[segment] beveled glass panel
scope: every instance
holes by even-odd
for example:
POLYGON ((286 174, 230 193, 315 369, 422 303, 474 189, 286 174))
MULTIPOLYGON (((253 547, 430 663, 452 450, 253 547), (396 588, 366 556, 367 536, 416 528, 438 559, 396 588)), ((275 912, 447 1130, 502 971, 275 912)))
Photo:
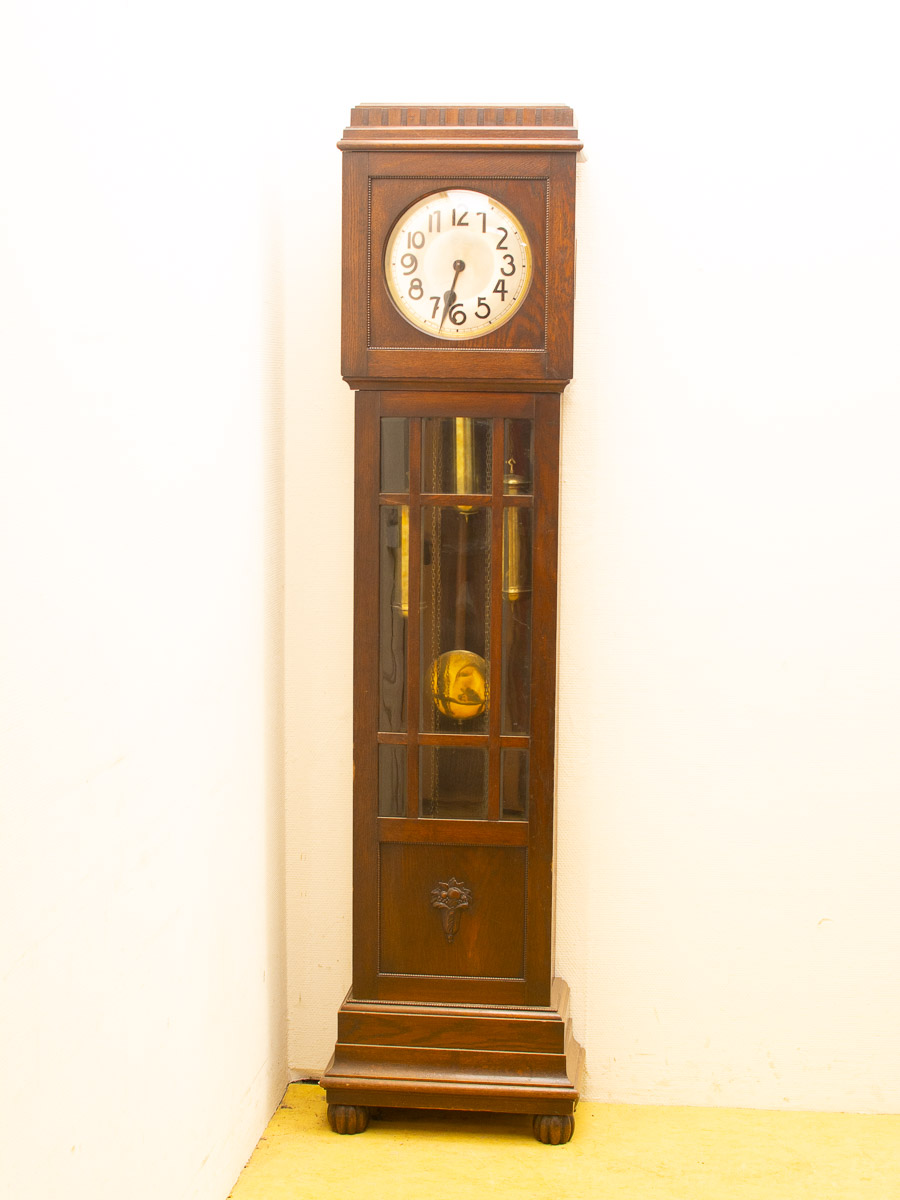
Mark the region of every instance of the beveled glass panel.
POLYGON ((409 491, 409 425, 408 418, 400 417, 381 418, 381 491, 385 493, 405 493, 409 491))
POLYGON ((409 506, 383 505, 380 514, 379 654, 379 730, 383 732, 401 732, 407 729, 407 632, 408 618, 409 506))
POLYGON ((420 747, 420 816, 429 818, 486 820, 488 812, 488 753, 486 749, 466 747, 428 747, 420 747))
POLYGON ((533 490, 533 423, 530 419, 511 418, 504 421, 504 493, 508 495, 531 495, 533 490))
POLYGON ((519 506, 507 506, 504 510, 502 608, 502 641, 501 734, 528 734, 530 725, 530 693, 532 630, 532 508, 519 506))
POLYGON ((397 817, 405 817, 407 813, 407 746, 383 745, 378 746, 378 816, 397 817))
POLYGON ((491 494, 491 453, 492 421, 467 417, 451 418, 423 418, 422 463, 422 489, 424 493, 447 494, 491 494))
POLYGON ((424 506, 422 510, 421 642, 421 727, 424 731, 478 733, 487 732, 490 668, 491 511, 487 508, 473 507, 462 512, 454 506, 424 506))
POLYGON ((511 748, 501 750, 501 820, 524 820, 528 818, 528 785, 529 753, 526 749, 511 748))

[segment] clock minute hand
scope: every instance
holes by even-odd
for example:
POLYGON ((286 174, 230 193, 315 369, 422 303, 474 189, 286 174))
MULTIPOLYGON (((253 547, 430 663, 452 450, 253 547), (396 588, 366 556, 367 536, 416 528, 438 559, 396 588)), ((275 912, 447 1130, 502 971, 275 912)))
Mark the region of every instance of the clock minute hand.
POLYGON ((451 287, 444 295, 444 306, 439 329, 442 329, 445 320, 450 309, 456 301, 455 287, 460 274, 465 268, 465 262, 457 258, 452 265, 455 272, 451 287))

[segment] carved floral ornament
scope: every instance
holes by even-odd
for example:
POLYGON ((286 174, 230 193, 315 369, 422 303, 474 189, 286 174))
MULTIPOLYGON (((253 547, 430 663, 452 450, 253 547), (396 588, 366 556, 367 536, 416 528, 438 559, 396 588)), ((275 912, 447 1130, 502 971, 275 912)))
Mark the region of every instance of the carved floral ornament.
POLYGON ((443 930, 448 943, 452 943, 459 927, 461 911, 469 906, 472 896, 471 890, 452 876, 447 882, 439 882, 432 890, 432 906, 440 911, 443 930))

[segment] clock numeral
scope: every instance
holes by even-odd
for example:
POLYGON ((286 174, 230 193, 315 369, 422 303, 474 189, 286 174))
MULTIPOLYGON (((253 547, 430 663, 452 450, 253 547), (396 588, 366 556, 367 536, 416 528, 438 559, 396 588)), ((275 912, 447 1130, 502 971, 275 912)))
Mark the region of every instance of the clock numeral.
POLYGON ((440 233, 441 221, 441 214, 439 210, 428 216, 428 229, 429 233, 433 232, 440 233))
POLYGON ((480 216, 482 219, 482 234, 486 233, 486 218, 487 214, 484 212, 477 212, 475 216, 480 216))
POLYGON ((468 214, 468 210, 463 210, 458 219, 457 216, 457 211, 454 207, 452 211, 452 224, 456 226, 468 226, 468 222, 467 218, 468 214))
POLYGON ((501 274, 508 277, 516 273, 516 268, 513 256, 508 253, 503 255, 504 261, 508 263, 510 269, 508 270, 501 267, 501 274))
POLYGON ((467 315, 462 305, 458 303, 451 306, 448 314, 451 322, 456 326, 462 326, 466 321, 467 315))
POLYGON ((497 244, 495 249, 503 249, 506 245, 506 239, 508 235, 507 229, 503 227, 498 227, 498 232, 501 232, 503 236, 497 244))
POLYGON ((421 231, 415 231, 411 232, 408 232, 407 239, 408 248, 420 249, 424 247, 425 243, 425 234, 421 231))
POLYGON ((415 278, 410 281, 409 293, 409 297, 414 300, 418 300, 422 298, 424 291, 422 283, 419 278, 415 278))
POLYGON ((493 292, 500 295, 501 301, 505 301, 507 292, 506 283, 502 280, 498 280, 493 290, 493 292))
POLYGON ((404 274, 408 275, 412 275, 417 268, 417 260, 416 256, 410 253, 406 253, 401 256, 401 266, 404 268, 409 268, 404 270, 404 274))
POLYGON ((432 296, 428 298, 433 301, 434 301, 434 305, 432 315, 432 319, 436 319, 437 312, 443 298, 439 296, 432 296))
POLYGON ((475 310, 475 316, 478 318, 483 320, 488 318, 492 312, 487 302, 485 297, 479 296, 478 299, 478 304, 475 310), (481 311, 482 307, 485 311, 481 311))

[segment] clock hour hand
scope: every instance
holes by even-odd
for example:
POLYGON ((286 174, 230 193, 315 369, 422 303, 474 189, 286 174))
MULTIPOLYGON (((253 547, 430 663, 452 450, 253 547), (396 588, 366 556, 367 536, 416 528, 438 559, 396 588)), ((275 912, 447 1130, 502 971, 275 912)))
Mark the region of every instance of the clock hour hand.
POLYGON ((453 268, 455 273, 451 287, 448 291, 444 293, 444 305, 439 330, 443 327, 444 322, 450 309, 456 301, 455 287, 460 274, 465 268, 464 260, 458 259, 453 262, 453 268))

